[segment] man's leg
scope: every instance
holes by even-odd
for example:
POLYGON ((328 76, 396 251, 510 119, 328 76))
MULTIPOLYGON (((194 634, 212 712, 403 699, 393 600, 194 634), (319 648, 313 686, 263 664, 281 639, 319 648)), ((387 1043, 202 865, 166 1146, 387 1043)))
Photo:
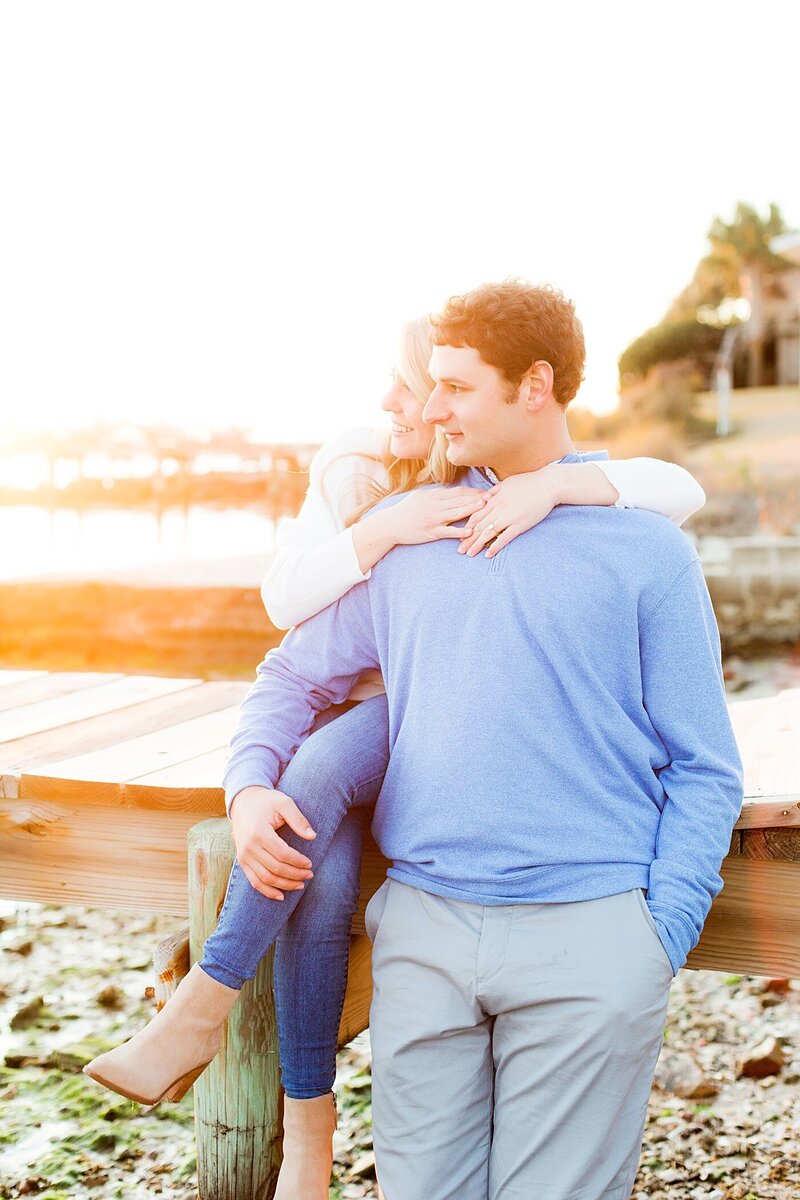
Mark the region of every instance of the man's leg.
POLYGON ((495 994, 483 1001, 494 1011, 495 1121, 490 1170, 489 1200, 628 1200, 637 1168, 651 1082, 663 1034, 672 969, 644 904, 642 893, 638 890, 582 903, 522 906, 515 912, 503 972, 496 979, 495 994))
POLYGON ((389 879, 367 906, 367 929, 373 941, 373 999, 370 1018, 373 1071, 373 1131, 378 1173, 385 1200, 487 1200, 493 1064, 491 1058, 491 1024, 475 999, 476 967, 483 909, 433 896, 389 879))

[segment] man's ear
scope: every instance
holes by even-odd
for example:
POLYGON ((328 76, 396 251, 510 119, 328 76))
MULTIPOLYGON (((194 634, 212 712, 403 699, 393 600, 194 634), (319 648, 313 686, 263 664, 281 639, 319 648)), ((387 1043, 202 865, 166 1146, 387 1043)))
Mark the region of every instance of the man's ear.
POLYGON ((524 374, 521 384, 523 389, 522 398, 527 408, 534 412, 540 410, 552 396, 553 391, 554 375, 552 365, 544 360, 538 360, 532 363, 531 368, 524 374))

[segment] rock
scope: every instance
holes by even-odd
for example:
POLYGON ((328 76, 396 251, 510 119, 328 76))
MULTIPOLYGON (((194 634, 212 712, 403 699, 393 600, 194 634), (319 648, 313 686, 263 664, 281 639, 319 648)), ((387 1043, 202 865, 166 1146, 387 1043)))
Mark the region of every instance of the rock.
POLYGON ((35 1023, 40 1016, 44 1005, 44 1001, 42 997, 37 997, 17 1011, 10 1021, 10 1029, 15 1030, 26 1028, 35 1023))
POLYGON ((371 1176, 375 1174, 375 1163, 376 1163, 374 1151, 370 1150, 360 1155, 353 1163, 348 1173, 349 1177, 360 1177, 371 1176))
POLYGON ((114 985, 111 985, 104 988, 97 994, 96 999, 97 1003, 103 1007, 112 1010, 118 1010, 122 1008, 124 1004, 124 994, 121 989, 114 985))
POLYGON ((43 1061, 36 1055, 21 1053, 9 1053, 4 1056, 4 1065, 12 1069, 18 1069, 32 1065, 41 1066, 43 1061))
POLYGON ((32 941, 26 940, 14 946, 10 946, 6 947, 6 952, 25 957, 29 956, 32 952, 34 947, 32 941))
POLYGON ((35 1195, 42 1191, 47 1185, 46 1180, 39 1178, 29 1178, 18 1185, 16 1192, 17 1196, 35 1195))
POLYGON ((779 978, 772 978, 766 980, 763 986, 763 993, 773 993, 779 995, 785 995, 789 993, 791 989, 791 980, 779 978))
POLYGON ((773 1036, 769 1036, 756 1046, 747 1051, 741 1060, 737 1073, 738 1077, 763 1078, 779 1073, 784 1063, 784 1055, 780 1042, 773 1036))
POLYGON ((52 1050, 48 1055, 45 1061, 46 1065, 68 1074, 76 1074, 81 1072, 83 1067, 95 1056, 93 1050, 80 1042, 57 1049, 52 1050))
POLYGON ((685 1099, 701 1099, 717 1095, 718 1089, 714 1083, 706 1078, 701 1068, 692 1055, 688 1052, 668 1051, 661 1052, 656 1068, 654 1082, 659 1089, 685 1099))

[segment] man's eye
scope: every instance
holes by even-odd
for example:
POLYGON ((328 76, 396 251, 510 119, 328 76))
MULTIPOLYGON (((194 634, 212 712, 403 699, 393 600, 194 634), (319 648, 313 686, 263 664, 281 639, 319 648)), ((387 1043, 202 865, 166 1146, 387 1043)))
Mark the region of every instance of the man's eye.
POLYGON ((452 394, 459 394, 464 390, 460 385, 450 384, 450 390, 452 394))

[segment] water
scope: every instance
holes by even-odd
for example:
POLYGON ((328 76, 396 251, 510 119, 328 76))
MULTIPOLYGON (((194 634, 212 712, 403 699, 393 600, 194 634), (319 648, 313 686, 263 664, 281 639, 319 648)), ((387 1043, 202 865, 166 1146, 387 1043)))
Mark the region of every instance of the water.
POLYGON ((77 578, 167 563, 188 564, 203 561, 261 555, 267 560, 275 549, 275 521, 265 514, 247 510, 220 510, 199 506, 155 512, 135 509, 48 510, 37 506, 0 506, 0 580, 69 575, 77 578))

